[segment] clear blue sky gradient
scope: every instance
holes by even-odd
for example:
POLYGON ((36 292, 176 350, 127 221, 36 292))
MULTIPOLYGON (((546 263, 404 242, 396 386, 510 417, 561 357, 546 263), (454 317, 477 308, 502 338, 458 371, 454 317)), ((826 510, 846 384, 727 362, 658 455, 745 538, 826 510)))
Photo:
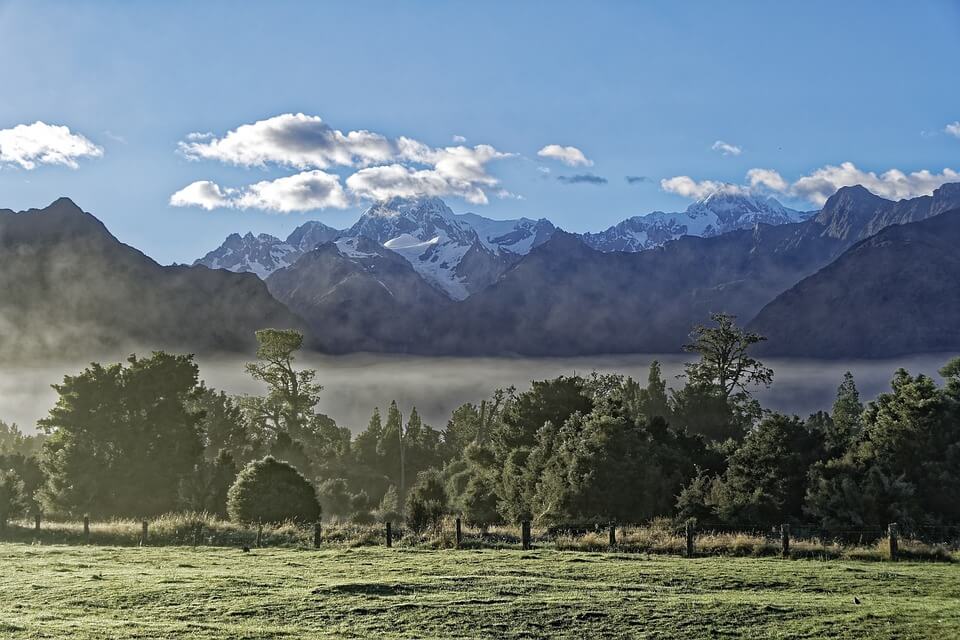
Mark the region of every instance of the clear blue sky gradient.
POLYGON ((571 231, 600 229, 631 215, 684 208, 688 201, 660 190, 659 179, 679 175, 741 183, 750 167, 774 168, 791 180, 824 165, 851 161, 867 171, 960 168, 960 139, 944 134, 944 125, 960 119, 960 3, 955 1, 879 2, 311 2, 0 2, 0 129, 38 120, 68 126, 104 148, 103 158, 82 160, 79 167, 0 168, 0 208, 42 207, 63 194, 100 217, 118 237, 164 263, 190 261, 218 245, 229 231, 285 234, 308 218, 343 227, 355 221, 360 209, 280 215, 261 212, 170 207, 169 195, 197 179, 239 185, 289 174, 290 170, 233 167, 211 162, 191 162, 176 153, 176 143, 195 130, 221 134, 241 124, 292 111, 318 115, 338 130, 367 129, 391 136, 406 135, 435 146, 447 145, 454 134, 523 156, 488 165, 506 189, 523 197, 473 206, 453 198, 447 200, 456 211, 473 210, 492 217, 545 216, 571 231), (582 172, 552 163, 553 177, 542 177, 535 151, 550 143, 579 146, 596 164, 586 170, 608 179, 605 185, 559 183, 554 176, 582 172), (718 138, 743 147, 741 156, 724 156, 709 148, 718 138), (647 176, 653 180, 628 186, 625 175, 647 176))

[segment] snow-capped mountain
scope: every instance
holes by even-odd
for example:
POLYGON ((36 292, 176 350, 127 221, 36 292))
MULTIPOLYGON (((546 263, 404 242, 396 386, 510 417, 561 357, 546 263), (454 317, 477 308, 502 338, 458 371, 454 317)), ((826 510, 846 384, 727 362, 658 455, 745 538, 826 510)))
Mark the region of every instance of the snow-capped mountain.
POLYGON ((635 252, 662 245, 666 242, 685 235, 707 237, 714 236, 737 229, 750 228, 760 223, 776 225, 803 221, 817 212, 801 212, 785 207, 774 198, 717 192, 692 204, 683 212, 668 213, 657 211, 641 216, 631 217, 601 232, 582 234, 583 240, 588 246, 601 251, 620 251, 635 252))
POLYGON ((494 251, 501 250, 520 255, 526 255, 531 249, 544 243, 556 229, 555 225, 545 218, 534 220, 527 218, 523 218, 507 220, 495 220, 472 213, 455 214, 457 219, 466 223, 475 230, 484 246, 494 251))
MULTIPOLYGON (((366 210, 359 219, 342 237, 366 237, 399 254, 409 262, 422 278, 452 299, 461 300, 490 284, 514 261, 513 255, 499 250, 491 240, 484 241, 465 216, 457 216, 443 201, 436 197, 410 198, 395 197, 375 204, 366 210)), ((486 220, 479 216, 472 216, 479 220, 486 220)))
POLYGON ((278 269, 292 265, 301 256, 318 245, 335 239, 341 232, 317 221, 310 221, 296 228, 285 241, 271 235, 262 233, 255 236, 249 232, 243 236, 235 233, 228 236, 222 245, 194 262, 194 265, 203 265, 213 269, 224 269, 238 273, 251 272, 264 279, 278 269))

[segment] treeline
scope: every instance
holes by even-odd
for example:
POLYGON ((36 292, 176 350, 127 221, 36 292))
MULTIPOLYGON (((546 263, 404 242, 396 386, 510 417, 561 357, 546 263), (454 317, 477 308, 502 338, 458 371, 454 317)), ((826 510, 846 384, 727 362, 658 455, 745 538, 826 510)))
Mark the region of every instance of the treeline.
POLYGON ((395 402, 373 413, 367 427, 355 435, 318 411, 324 395, 315 371, 295 366, 303 336, 291 331, 258 331, 257 361, 246 366, 249 374, 265 384, 265 395, 232 397, 203 385, 192 356, 161 353, 112 365, 95 364, 55 386, 59 399, 33 437, 0 423, 0 518, 6 519, 35 510, 66 517, 146 517, 174 511, 201 510, 238 520, 323 519, 361 523, 405 520, 412 529, 424 529, 451 512, 480 527, 525 520, 560 525, 615 521, 634 524, 662 516, 706 526, 813 522, 826 529, 857 528, 894 521, 919 527, 960 521, 960 358, 942 368, 943 384, 898 370, 889 391, 863 406, 850 373, 841 381, 834 407, 803 419, 765 411, 750 392, 771 383, 774 372, 749 354, 762 337, 737 327, 732 316, 715 315, 710 326, 696 327, 686 348, 694 357, 672 389, 654 361, 645 385, 622 375, 573 376, 533 382, 527 390, 501 389, 483 402, 459 406, 441 430, 425 425, 414 408, 405 420, 395 402))

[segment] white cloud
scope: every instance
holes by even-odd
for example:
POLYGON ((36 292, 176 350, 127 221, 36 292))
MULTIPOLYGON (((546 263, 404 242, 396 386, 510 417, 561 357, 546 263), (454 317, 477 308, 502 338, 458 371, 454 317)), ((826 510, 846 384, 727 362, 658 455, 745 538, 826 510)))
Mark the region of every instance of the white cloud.
POLYGON ((790 183, 775 170, 756 168, 747 171, 747 185, 738 185, 708 180, 697 181, 688 176, 679 176, 661 180, 661 189, 690 198, 699 199, 716 191, 724 191, 732 193, 773 192, 797 199, 803 199, 820 206, 841 187, 861 185, 876 195, 893 200, 929 195, 937 188, 946 183, 960 181, 960 173, 947 167, 938 174, 925 169, 909 173, 894 168, 880 174, 870 171, 863 171, 850 162, 843 162, 839 166, 826 165, 790 183))
POLYGON ((728 193, 732 194, 745 193, 748 189, 734 184, 709 180, 697 181, 688 176, 678 176, 660 180, 661 189, 668 192, 677 194, 688 198, 697 200, 702 199, 714 193, 728 193))
POLYGON ((540 157, 550 158, 558 160, 568 166, 593 166, 593 161, 588 159, 580 149, 572 146, 563 146, 555 144, 550 144, 540 149, 536 154, 540 157))
POLYGON ((771 169, 754 168, 747 171, 747 177, 749 185, 752 189, 763 188, 779 192, 785 192, 789 190, 789 185, 785 179, 776 171, 771 169))
POLYGON ((461 144, 466 142, 467 140, 464 136, 460 135, 456 135, 452 136, 452 138, 453 143, 461 144))
POLYGON ((8 129, 0 129, 0 164, 16 165, 27 170, 31 170, 42 164, 60 164, 76 169, 78 165, 78 159, 86 157, 101 157, 104 150, 80 134, 71 132, 69 128, 65 126, 47 124, 41 121, 30 124, 20 124, 8 129))
POLYGON ((946 125, 944 129, 946 133, 955 137, 960 138, 960 121, 956 121, 946 125))
POLYGON ((170 204, 177 207, 198 206, 210 211, 217 208, 258 209, 281 213, 286 213, 331 208, 345 208, 351 205, 338 176, 318 170, 312 170, 272 180, 263 181, 238 189, 224 189, 212 181, 196 181, 171 196, 170 204))
MULTIPOLYGON (((220 138, 204 133, 189 134, 179 145, 180 152, 190 159, 210 159, 243 166, 281 165, 314 170, 287 177, 242 187, 228 198, 230 206, 285 212, 319 208, 348 206, 348 200, 367 199, 384 199, 394 196, 460 196, 473 203, 488 203, 488 193, 501 198, 511 196, 487 170, 488 162, 513 156, 489 145, 433 147, 408 137, 392 139, 369 131, 352 131, 345 134, 333 129, 318 117, 301 114, 284 114, 264 120, 240 126, 220 138), (346 179, 347 192, 341 186, 339 176, 319 170, 333 166, 360 168, 346 179)), ((216 192, 207 184, 204 189, 175 194, 178 207, 191 203, 208 208, 218 201, 216 192)))
POLYGON ((960 181, 960 173, 946 167, 940 174, 932 173, 928 170, 920 170, 909 174, 897 169, 891 169, 879 175, 874 172, 862 171, 851 162, 845 162, 837 166, 827 165, 795 181, 785 193, 808 200, 814 204, 821 205, 842 186, 862 185, 875 194, 885 198, 896 200, 931 194, 937 188, 945 183, 960 181))
POLYGON ((187 158, 217 160, 225 163, 243 166, 262 166, 271 163, 299 168, 325 168, 336 165, 345 166, 363 166, 390 161, 396 153, 394 143, 382 135, 363 130, 344 133, 329 126, 320 117, 288 113, 240 126, 220 138, 201 133, 188 134, 187 140, 179 143, 178 148, 187 158))
POLYGON ((720 151, 725 156, 731 155, 734 156, 739 156, 742 152, 742 148, 736 145, 725 142, 721 140, 716 140, 710 148, 715 151, 720 151))
POLYGON ((216 183, 206 180, 200 180, 190 184, 171 195, 169 205, 180 207, 199 206, 209 211, 218 208, 233 206, 225 193, 216 183))
POLYGON ((330 208, 345 208, 351 205, 340 183, 339 177, 319 170, 313 170, 269 181, 262 181, 246 187, 236 201, 236 206, 243 209, 255 208, 282 213, 305 211, 330 208))

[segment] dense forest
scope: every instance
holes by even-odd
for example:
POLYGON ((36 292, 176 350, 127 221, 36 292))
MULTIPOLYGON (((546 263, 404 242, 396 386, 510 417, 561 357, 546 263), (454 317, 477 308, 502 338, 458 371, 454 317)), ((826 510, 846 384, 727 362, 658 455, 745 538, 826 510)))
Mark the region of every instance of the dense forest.
POLYGON ((919 527, 960 521, 960 357, 942 367, 943 383, 900 369, 893 374, 890 390, 864 405, 850 373, 843 377, 833 407, 804 418, 765 411, 751 392, 772 383, 774 372, 750 354, 764 338, 737 326, 733 317, 720 314, 691 332, 689 364, 672 386, 654 361, 645 384, 621 375, 566 376, 532 383, 526 390, 498 389, 486 400, 459 406, 440 430, 424 423, 414 407, 405 418, 396 403, 372 411, 368 426, 355 435, 321 412, 324 393, 316 371, 296 366, 303 335, 295 331, 267 329, 256 333, 259 347, 246 372, 264 385, 265 395, 235 397, 204 385, 193 356, 159 352, 113 364, 95 364, 55 385, 59 398, 32 436, 0 421, 0 521, 40 511, 50 517, 144 517, 179 511, 203 511, 240 521, 317 520, 361 523, 404 520, 413 530, 425 528, 450 513, 480 527, 529 519, 549 526, 609 522, 640 523, 659 516, 713 526, 753 523, 811 523, 826 528, 861 527, 894 521, 919 527))

